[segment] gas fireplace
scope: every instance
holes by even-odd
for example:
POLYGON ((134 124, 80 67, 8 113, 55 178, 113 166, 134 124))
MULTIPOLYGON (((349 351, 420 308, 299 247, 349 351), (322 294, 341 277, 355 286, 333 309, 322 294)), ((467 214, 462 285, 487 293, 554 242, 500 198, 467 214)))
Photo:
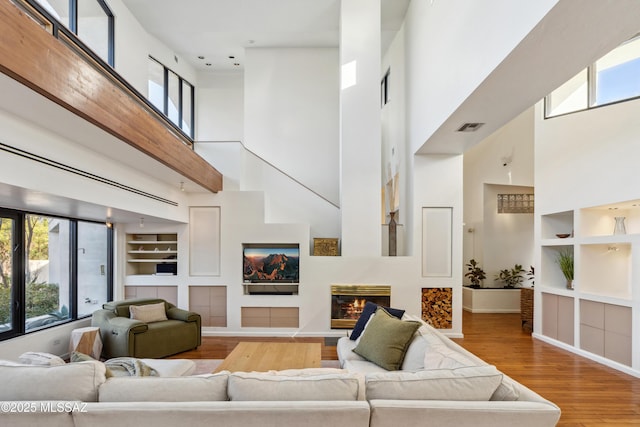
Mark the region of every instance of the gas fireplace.
POLYGON ((331 285, 331 296, 332 300, 331 309, 331 329, 352 329, 363 310, 366 302, 372 302, 379 305, 390 306, 390 299, 391 287, 382 285, 331 285))

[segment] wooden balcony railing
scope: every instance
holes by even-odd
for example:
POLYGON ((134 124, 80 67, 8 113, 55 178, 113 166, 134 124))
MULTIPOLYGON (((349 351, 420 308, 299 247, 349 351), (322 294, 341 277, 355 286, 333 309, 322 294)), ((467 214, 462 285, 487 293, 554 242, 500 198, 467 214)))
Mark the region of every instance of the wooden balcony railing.
POLYGON ((190 180, 213 192, 222 191, 222 175, 212 166, 192 150, 192 142, 154 109, 145 99, 111 68, 105 65, 68 31, 57 31, 58 39, 47 29, 52 25, 27 3, 16 0, 20 7, 9 0, 0 0, 0 71, 121 140, 141 151, 190 180))

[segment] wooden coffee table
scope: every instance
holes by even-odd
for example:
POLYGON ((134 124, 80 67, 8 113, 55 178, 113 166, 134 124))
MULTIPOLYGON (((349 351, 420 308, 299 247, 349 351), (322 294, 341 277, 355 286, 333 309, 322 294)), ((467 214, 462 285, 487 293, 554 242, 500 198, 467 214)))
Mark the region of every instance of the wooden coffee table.
POLYGON ((271 370, 277 370, 321 367, 321 343, 268 342, 239 342, 233 350, 216 369, 214 372, 219 372, 225 370, 233 372, 241 371, 246 372, 254 371, 263 372, 271 370))

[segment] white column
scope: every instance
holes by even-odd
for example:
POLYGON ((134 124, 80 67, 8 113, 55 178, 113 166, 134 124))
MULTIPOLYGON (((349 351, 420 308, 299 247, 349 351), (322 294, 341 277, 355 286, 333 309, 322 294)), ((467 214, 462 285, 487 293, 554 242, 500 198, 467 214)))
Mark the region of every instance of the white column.
POLYGON ((381 256, 381 136, 380 113, 381 21, 380 0, 342 0, 341 5, 340 61, 342 68, 342 85, 340 101, 341 134, 341 200, 342 222, 342 256, 381 256))

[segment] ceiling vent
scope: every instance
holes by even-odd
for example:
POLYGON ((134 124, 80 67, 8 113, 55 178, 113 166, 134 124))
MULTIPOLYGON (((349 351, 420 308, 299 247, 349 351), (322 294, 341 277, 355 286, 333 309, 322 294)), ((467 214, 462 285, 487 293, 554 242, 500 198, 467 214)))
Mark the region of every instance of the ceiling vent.
POLYGON ((465 123, 456 130, 459 132, 473 132, 478 130, 485 123, 465 123))

